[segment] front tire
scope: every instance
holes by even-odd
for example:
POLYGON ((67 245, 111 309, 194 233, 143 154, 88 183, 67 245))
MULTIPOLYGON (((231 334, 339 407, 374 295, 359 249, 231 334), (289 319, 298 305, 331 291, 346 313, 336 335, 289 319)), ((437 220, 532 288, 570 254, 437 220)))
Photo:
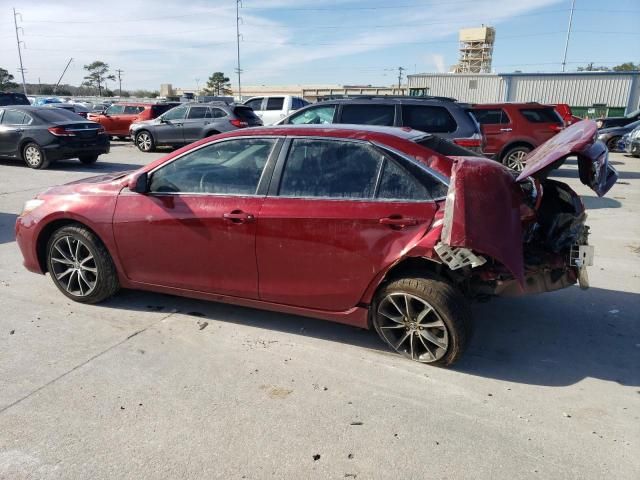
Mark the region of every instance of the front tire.
POLYGON ((385 343, 398 353, 420 363, 443 366, 449 366, 458 360, 464 351, 471 335, 471 316, 469 304, 460 292, 442 278, 434 276, 424 278, 414 277, 395 280, 382 287, 377 294, 370 312, 372 323, 377 333, 385 343))
POLYGON ((114 295, 119 290, 119 283, 116 269, 109 253, 98 237, 89 230, 81 226, 68 226, 58 229, 51 237, 47 246, 47 262, 48 270, 55 285, 65 296, 77 302, 84 303, 98 303, 114 295))
POLYGON ((524 160, 526 156, 531 150, 531 148, 527 146, 517 146, 510 149, 503 155, 501 160, 504 165, 509 168, 515 171, 523 171, 525 164, 524 160))
POLYGON ((606 144, 607 148, 610 152, 616 152, 617 150, 617 146, 619 142, 621 137, 613 137, 608 140, 606 144))
POLYGON ((46 169, 50 163, 45 154, 43 150, 39 145, 34 142, 29 142, 23 147, 22 154, 24 160, 28 167, 35 169, 46 169))
POLYGON ((88 155, 84 156, 79 156, 79 158, 80 162, 87 165, 95 163, 98 159, 98 155, 88 155))
POLYGON ((135 136, 135 143, 139 150, 146 153, 155 151, 155 143, 153 137, 148 131, 144 130, 139 132, 135 136))

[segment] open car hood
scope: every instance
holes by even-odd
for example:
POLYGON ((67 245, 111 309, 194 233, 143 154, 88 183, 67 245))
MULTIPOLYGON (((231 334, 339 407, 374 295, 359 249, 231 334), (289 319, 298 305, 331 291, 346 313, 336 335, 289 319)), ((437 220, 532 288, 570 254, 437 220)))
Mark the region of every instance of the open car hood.
POLYGON ((551 171, 560 167, 568 156, 576 155, 578 159, 579 176, 582 183, 588 186, 600 197, 604 196, 616 182, 618 178, 617 170, 608 163, 608 151, 604 143, 597 141, 597 128, 596 123, 590 120, 583 120, 572 125, 559 133, 532 151, 525 159, 525 167, 516 180, 521 181, 529 177, 534 177, 540 180, 546 178, 551 171))

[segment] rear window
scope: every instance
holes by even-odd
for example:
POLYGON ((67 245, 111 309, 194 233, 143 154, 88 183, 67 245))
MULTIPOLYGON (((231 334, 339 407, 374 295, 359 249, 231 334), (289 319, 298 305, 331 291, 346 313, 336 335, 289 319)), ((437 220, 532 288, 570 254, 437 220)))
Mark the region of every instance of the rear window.
POLYGON ((454 132, 457 128, 457 123, 450 113, 446 108, 437 106, 417 105, 402 105, 403 126, 431 133, 449 133, 454 132))
POLYGON ((520 109, 520 113, 524 116, 526 120, 532 123, 562 123, 562 120, 558 113, 552 108, 531 108, 527 109, 520 109))
POLYGON ((85 121, 86 119, 75 113, 64 109, 58 108, 51 108, 43 107, 38 110, 36 115, 43 120, 49 122, 85 121))
POLYGON ((259 118, 250 107, 235 107, 233 112, 235 116, 237 116, 240 120, 249 121, 259 121, 259 118))
POLYGON ((0 96, 0 106, 15 105, 30 105, 29 101, 24 94, 14 93, 2 93, 0 96))
POLYGON ((339 123, 348 124, 376 125, 385 126, 394 126, 395 109, 394 105, 357 104, 344 104, 342 108, 341 118, 339 123))

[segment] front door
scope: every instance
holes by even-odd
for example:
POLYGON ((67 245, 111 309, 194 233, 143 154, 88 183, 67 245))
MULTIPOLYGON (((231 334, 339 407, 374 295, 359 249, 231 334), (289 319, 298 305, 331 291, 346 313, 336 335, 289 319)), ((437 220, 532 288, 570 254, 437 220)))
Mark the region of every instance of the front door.
POLYGON ((257 298, 258 281, 255 253, 256 219, 265 197, 257 194, 261 176, 276 140, 271 138, 249 139, 234 139, 210 144, 188 153, 150 173, 149 193, 141 194, 123 190, 118 200, 114 217, 114 233, 119 254, 127 277, 135 282, 247 298, 257 298))
POLYGON ((184 140, 182 127, 189 108, 188 106, 178 106, 166 112, 158 118, 157 124, 154 127, 153 132, 157 144, 172 144, 176 145, 185 143, 184 140))
POLYGON ((344 311, 357 305, 366 289, 377 273, 400 257, 403 251, 416 244, 423 236, 430 225, 436 210, 436 205, 429 196, 428 188, 398 163, 367 143, 343 140, 293 139, 277 190, 266 198, 258 219, 256 247, 260 284, 260 300, 330 311, 344 311))
POLYGON ((14 157, 19 155, 18 146, 23 135, 24 126, 26 117, 24 112, 18 110, 6 109, 0 109, 0 156, 9 156, 14 157))

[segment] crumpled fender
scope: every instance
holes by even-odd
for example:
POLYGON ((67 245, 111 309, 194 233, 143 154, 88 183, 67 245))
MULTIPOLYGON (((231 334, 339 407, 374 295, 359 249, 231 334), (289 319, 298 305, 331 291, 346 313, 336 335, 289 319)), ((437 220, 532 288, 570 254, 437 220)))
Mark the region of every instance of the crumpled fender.
POLYGON ((443 228, 441 237, 442 242, 452 247, 463 247, 492 258, 504 265, 520 283, 524 284, 524 266, 520 207, 522 200, 522 194, 511 172, 504 166, 492 160, 481 158, 459 157, 453 166, 445 208, 443 228))

